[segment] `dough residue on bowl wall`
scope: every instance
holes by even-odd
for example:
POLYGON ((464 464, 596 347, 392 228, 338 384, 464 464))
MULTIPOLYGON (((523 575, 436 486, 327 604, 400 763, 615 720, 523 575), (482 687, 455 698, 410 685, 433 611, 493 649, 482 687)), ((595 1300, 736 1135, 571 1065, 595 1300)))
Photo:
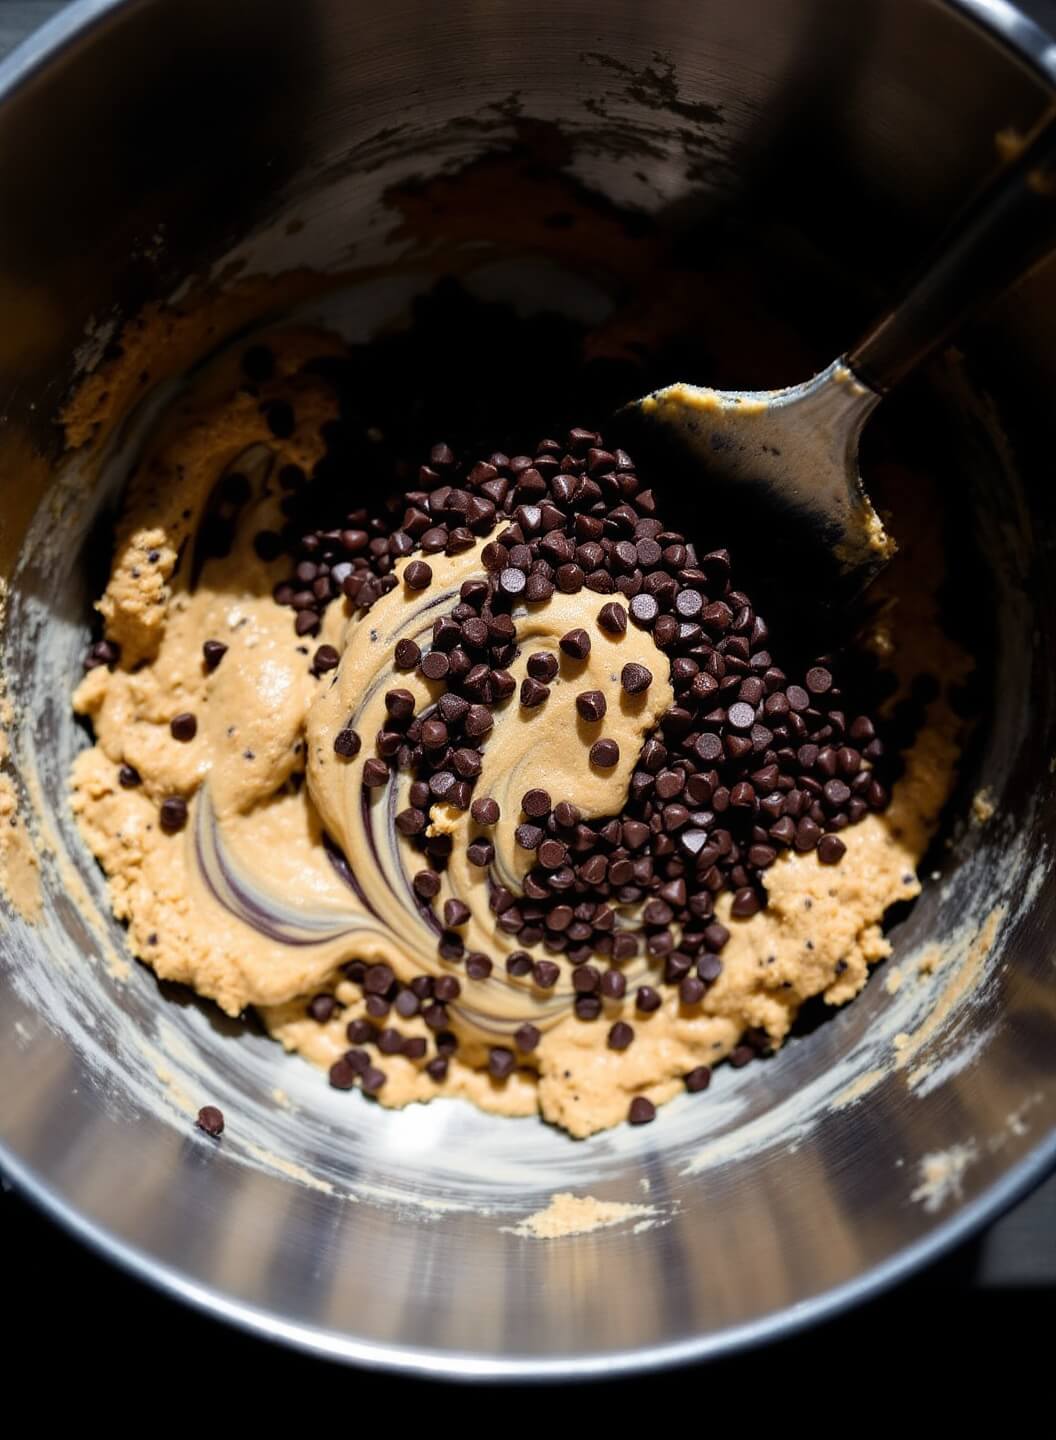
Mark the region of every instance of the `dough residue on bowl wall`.
POLYGON ((502 1228, 524 1238, 549 1240, 584 1234, 633 1220, 639 1221, 659 1214, 656 1206, 600 1200, 592 1196, 577 1196, 570 1192, 559 1192, 552 1195, 546 1206, 524 1218, 515 1226, 502 1228))

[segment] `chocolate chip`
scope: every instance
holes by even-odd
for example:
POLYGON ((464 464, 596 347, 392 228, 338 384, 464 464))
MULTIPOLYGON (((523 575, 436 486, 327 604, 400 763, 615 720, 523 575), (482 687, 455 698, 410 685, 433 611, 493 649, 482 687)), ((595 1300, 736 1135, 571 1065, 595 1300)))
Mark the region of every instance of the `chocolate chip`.
POLYGON ((541 1039, 541 1032, 537 1027, 529 1023, 525 1023, 514 1032, 514 1041, 517 1049, 528 1054, 536 1049, 541 1039))
POLYGON ((637 1096, 631 1101, 628 1112, 629 1123, 636 1125, 651 1123, 656 1117, 656 1107, 649 1099, 643 1096, 637 1096))
POLYGON ((540 818, 549 814, 551 807, 551 800, 547 791, 537 788, 526 791, 521 800, 521 809, 527 815, 533 818, 540 818))
POLYGON ((832 865, 838 863, 846 852, 846 846, 836 835, 828 834, 822 837, 817 846, 819 860, 825 864, 832 865))
POLYGON ((590 652, 591 642, 587 631, 581 628, 576 628, 563 635, 559 642, 560 647, 564 654, 575 660, 581 660, 586 659, 590 652))
POLYGON ((417 872, 413 878, 412 885, 415 893, 424 899, 434 898, 440 891, 440 879, 436 872, 428 869, 417 872))
POLYGON ((500 808, 497 802, 491 797, 481 797, 473 802, 471 809, 471 815, 474 821, 482 825, 495 825, 500 818, 500 808))
POLYGON ((520 695, 520 704, 526 708, 535 708, 545 702, 550 692, 548 687, 527 675, 521 684, 520 695))
POLYGON ((653 677, 649 669, 638 663, 628 663, 623 668, 621 674, 621 682, 625 691, 630 694, 639 694, 648 689, 652 682, 653 677))
POLYGON ((538 825, 525 823, 516 827, 514 834, 515 842, 522 848, 528 850, 536 850, 543 838, 543 831, 538 825))
POLYGON ((212 1138, 217 1138, 222 1134, 225 1124, 223 1113, 218 1107, 207 1105, 199 1110, 196 1120, 196 1126, 212 1138))
POLYGON ((450 671, 450 661, 447 654, 434 648, 422 657, 421 666, 422 673, 430 680, 442 680, 450 671))
POLYGON ((364 764, 362 774, 362 784, 369 788, 376 788, 386 784, 391 776, 388 766, 383 761, 372 757, 367 759, 364 764))
POLYGON ((161 803, 159 810, 159 821, 162 831, 168 834, 173 834, 182 830, 186 824, 188 817, 188 808, 186 800, 179 796, 171 796, 165 798, 161 803))
POLYGON ((818 666, 808 670, 805 678, 807 690, 814 696, 820 696, 829 692, 833 684, 833 677, 830 671, 823 667, 818 666))
POLYGON ((135 768, 127 764, 122 764, 119 769, 118 774, 118 781, 121 787, 127 789, 136 788, 142 783, 140 774, 135 768))
POLYGON ((490 1048, 487 1068, 490 1075, 497 1080, 505 1080, 511 1075, 516 1067, 516 1057, 513 1051, 506 1047, 500 1046, 495 1046, 490 1048))
POLYGON ((579 693, 576 698, 576 707, 579 714, 587 722, 595 723, 605 717, 607 709, 607 703, 605 695, 600 690, 592 690, 579 693))
POLYGON ((403 579, 408 588, 417 591, 426 589, 432 581, 433 573, 431 566, 423 560, 415 560, 408 563, 403 572, 403 579))
POLYGON ((313 658, 312 670, 317 676, 336 669, 340 662, 340 656, 335 647, 328 645, 318 647, 313 658))
POLYGON ((485 868, 492 864, 495 856, 495 848, 491 842, 481 839, 477 839, 467 846, 466 855, 470 863, 479 868, 485 868))
POLYGON ((742 887, 735 892, 731 907, 731 913, 738 918, 747 918, 757 913, 761 908, 759 898, 754 889, 750 887, 742 887))
POLYGON ((490 958, 480 953, 475 952, 467 956, 465 964, 467 978, 477 981, 484 980, 491 975, 493 968, 493 963, 490 958))
POLYGON ((214 640, 207 640, 203 645, 203 656, 206 669, 211 672, 216 669, 229 648, 221 642, 214 640))
POLYGON ((360 1072, 353 1062, 346 1057, 342 1057, 331 1065, 329 1071, 329 1083, 334 1088, 342 1090, 349 1090, 353 1088, 360 1072))
POLYGON ((337 1007, 337 1003, 331 994, 322 993, 314 996, 306 1007, 310 1017, 320 1023, 324 1023, 332 1017, 337 1007))
POLYGON ((643 1013, 650 1013, 659 1009, 662 1002, 659 994, 654 988, 647 986, 640 986, 636 993, 635 1001, 637 1009, 643 1013))
POLYGON ((602 995, 608 999, 622 999, 626 992, 626 977, 618 970, 612 969, 602 974, 599 987, 602 995))
POLYGON ((599 768, 612 768, 618 763, 620 756, 619 745, 612 739, 600 739, 591 746, 589 757, 591 763, 599 768))
POLYGON ((171 719, 169 727, 173 738, 182 742, 187 742, 193 739, 197 732, 197 720, 195 714, 188 712, 182 712, 171 719))
POLYGON ((471 912, 468 906, 459 898, 449 898, 444 902, 443 911, 444 926, 452 928, 463 925, 468 922, 471 912))
POLYGON ((557 659, 553 654, 546 652, 536 652, 529 656, 526 667, 528 675, 534 679, 544 682, 549 682, 557 675, 559 667, 557 659))
POLYGON ((619 1021, 611 1026, 607 1036, 607 1047, 613 1050, 620 1051, 627 1049, 634 1039, 634 1032, 633 1027, 625 1022, 619 1021))
POLYGON ((645 592, 640 592, 631 598, 629 608, 631 619, 642 628, 650 628, 656 620, 659 613, 659 604, 653 595, 645 592))
POLYGON ((686 1089, 691 1093, 698 1093, 708 1088, 711 1078, 711 1071, 709 1067, 702 1065, 690 1071, 684 1078, 686 1089))
POLYGON ((551 961, 541 960, 535 962, 532 967, 533 980, 538 987, 544 989, 551 989, 556 983, 560 976, 560 967, 551 961))
POLYGON ((394 822, 395 827, 402 835, 411 836, 419 834, 425 829, 428 822, 428 818, 424 811, 413 807, 409 807, 395 815, 394 822))
POLYGON ((607 633, 615 636, 622 635, 627 630, 627 612, 624 607, 614 602, 609 602, 602 606, 598 616, 598 623, 601 629, 607 633))

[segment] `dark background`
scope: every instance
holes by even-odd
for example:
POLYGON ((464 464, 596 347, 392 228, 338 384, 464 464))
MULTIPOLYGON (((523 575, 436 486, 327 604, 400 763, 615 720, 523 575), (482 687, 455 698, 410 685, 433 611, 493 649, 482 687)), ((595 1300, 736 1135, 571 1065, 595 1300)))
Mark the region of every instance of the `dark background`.
MULTIPOLYGON (((1056 1182, 1055 1175, 986 1231, 902 1287, 850 1314, 758 1352, 708 1366, 606 1386, 611 1399, 632 1387, 644 1395, 698 1396, 695 1418, 707 1428, 731 1417, 744 1428, 770 1427, 792 1404, 832 1410, 849 1428, 867 1410, 902 1408, 907 1426, 924 1419, 915 1387, 927 1386, 926 1409, 945 1408, 957 1393, 1004 1394, 1015 1410, 1044 1395, 1056 1312, 1056 1182), (858 1417, 842 1408, 849 1381, 858 1417)), ((146 1376, 160 1382, 178 1409, 183 1398, 211 1399, 224 1392, 235 1401, 249 1392, 300 1396, 307 1423, 363 1429, 368 1422, 360 1403, 366 1390, 383 1406, 399 1398, 400 1409, 372 1417, 371 1430, 396 1424, 413 1396, 441 1425, 455 1423, 450 1394, 434 1384, 358 1375, 352 1385, 328 1363, 296 1355, 219 1325, 153 1292, 73 1242, 0 1181, 4 1308, 11 1327, 3 1353, 11 1393, 28 1381, 33 1361, 47 1360, 57 1388, 43 1396, 37 1382, 22 1393, 51 1408, 60 1398, 75 1399, 85 1382, 109 1389, 108 1405, 128 1415, 133 1391, 146 1376), (335 1406, 330 1383, 337 1380, 347 1401, 335 1406)), ((63 7, 54 0, 0 0, 0 58, 63 7)), ((508 1387, 473 1418, 483 1427, 510 1421, 508 1387)), ((1056 34, 1056 0, 1020 0, 1021 5, 1056 34)), ((84 1419, 106 1422, 107 1411, 88 1409, 84 1419)), ((542 1411, 528 1410, 522 1423, 542 1422, 542 1411)), ((594 1384, 581 1397, 600 1397, 594 1384)))

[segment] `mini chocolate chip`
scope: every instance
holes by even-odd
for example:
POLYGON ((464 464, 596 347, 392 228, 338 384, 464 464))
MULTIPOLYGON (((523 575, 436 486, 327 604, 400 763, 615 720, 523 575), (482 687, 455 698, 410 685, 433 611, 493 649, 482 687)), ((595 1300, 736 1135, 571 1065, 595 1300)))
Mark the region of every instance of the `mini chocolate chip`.
POLYGON ((531 957, 526 951, 516 951, 507 956, 506 965, 507 973, 513 977, 517 978, 525 976, 532 970, 532 962, 531 957))
POLYGON ((599 721, 605 716, 607 709, 607 703, 605 695, 599 689, 579 693, 576 698, 576 705, 579 715, 585 720, 592 723, 599 721))
POLYGON ((662 1003, 660 994, 653 988, 648 986, 640 986, 636 993, 636 1008, 643 1013, 650 1013, 656 1011, 662 1003))
POLYGON ((686 1089, 691 1093, 698 1093, 708 1088, 711 1078, 711 1071, 709 1067, 702 1065, 690 1071, 684 1078, 686 1089))
POLYGON ((747 918, 757 913, 761 907, 758 895, 755 890, 750 887, 742 887, 735 892, 731 908, 731 914, 738 918, 747 918))
POLYGON ((490 1048, 487 1067, 489 1073, 495 1080, 506 1080, 516 1067, 516 1058, 514 1052, 506 1047, 500 1046, 495 1046, 490 1048))
POLYGON ((203 645, 203 656, 206 669, 210 671, 215 670, 227 652, 228 647, 221 642, 214 640, 207 640, 203 645))
POLYGON ((474 821, 482 825, 494 825, 499 821, 501 812, 498 804, 492 797, 482 797, 473 801, 471 808, 471 815, 474 821))
POLYGON ((620 756, 619 745, 612 739, 600 739, 592 745, 589 754, 590 763, 598 767, 607 769, 613 767, 618 763, 620 756))
POLYGON ((186 800, 179 796, 169 796, 162 800, 159 811, 159 821, 161 829, 168 834, 173 834, 182 830, 186 824, 188 817, 188 808, 186 800))
POLYGON ((173 738, 182 742, 187 742, 193 739, 197 732, 197 718, 192 712, 182 712, 171 719, 169 727, 173 738))
POLYGON ((642 665, 634 663, 629 663, 623 667, 621 674, 621 682, 625 691, 630 694, 638 694, 644 692, 651 685, 653 677, 648 668, 642 665))
POLYGON ((461 926, 468 922, 471 914, 470 908, 459 898, 449 898, 444 902, 443 911, 444 926, 451 928, 461 926))
POLYGON ((549 652, 539 651, 529 656, 526 667, 528 675, 534 679, 544 682, 550 682, 558 673, 559 665, 556 657, 549 652))
POLYGON ((207 1105, 199 1110, 196 1120, 196 1126, 212 1138, 217 1138, 223 1133, 225 1123, 223 1113, 218 1107, 207 1105))
POLYGON ((336 754, 345 759, 353 758, 359 753, 361 746, 361 739, 355 730, 347 726, 336 734, 333 743, 333 748, 336 754))
POLYGON ((551 805, 551 800, 547 791, 537 788, 526 791, 521 800, 521 807, 524 813, 533 818, 540 818, 550 813, 551 805))
POLYGON ((434 649, 423 656, 421 663, 422 674, 431 680, 441 680, 450 672, 450 661, 448 655, 442 651, 434 649))
POLYGON ((536 985, 544 989, 552 988, 556 984, 560 974, 560 967, 551 961, 541 960, 534 963, 532 968, 533 978, 536 985))
POLYGON ((846 852, 846 846, 836 835, 827 834, 822 837, 817 846, 818 858, 822 863, 830 865, 838 863, 846 852))
POLYGON ((403 582, 410 590, 426 590, 432 581, 432 566, 423 560, 412 560, 403 569, 403 582))
POLYGON ((634 1038, 634 1031, 632 1026, 626 1022, 618 1021, 611 1026, 607 1036, 607 1047, 613 1050, 620 1051, 627 1049, 634 1038))
POLYGON ((331 994, 322 993, 314 996, 306 1007, 310 1017, 320 1023, 324 1023, 332 1017, 337 1007, 337 1003, 331 994))
POLYGON ((475 952, 466 957, 465 965, 467 977, 476 981, 484 980, 491 975, 493 968, 493 963, 488 956, 475 952))
POLYGON ((371 788, 376 788, 386 784, 390 776, 389 768, 383 761, 372 757, 367 759, 363 766, 362 779, 364 786, 371 788))
POLYGON ((118 780, 121 787, 127 789, 136 788, 142 783, 140 774, 135 768, 127 764, 120 765, 118 773, 118 780))
POLYGON ((521 685, 520 694, 520 704, 526 708, 535 708, 542 704, 548 697, 550 692, 548 687, 530 676, 526 676, 521 685))
POLYGON ((598 616, 598 623, 601 629, 612 635, 622 635, 627 630, 627 610, 622 606, 612 601, 602 606, 598 616))
POLYGON ((622 999, 626 992, 626 977, 618 970, 607 970, 601 977, 600 984, 601 995, 609 999, 622 999))
POLYGON ((340 662, 340 656, 335 647, 328 645, 322 645, 316 650, 311 667, 316 675, 324 674, 336 668, 340 662))
POLYGON ((349 1090, 353 1088, 359 1075, 359 1069, 346 1057, 342 1057, 331 1065, 329 1071, 329 1083, 334 1088, 342 1090, 349 1090))
POLYGON ((590 637, 585 629, 576 628, 563 635, 559 642, 560 647, 564 654, 575 660, 583 660, 589 655, 591 647, 590 637))
POLYGON ((479 868, 486 868, 493 862, 495 855, 494 845, 489 841, 478 839, 467 846, 466 855, 469 863, 479 868))
POLYGON ((419 834, 425 829, 429 819, 423 811, 412 806, 396 814, 394 821, 395 828, 404 836, 411 836, 419 834))
POLYGON ((421 659, 421 651, 416 642, 408 638, 404 638, 397 642, 395 649, 394 656, 396 667, 401 670, 412 670, 418 665, 421 659))
POLYGON ((656 1115, 656 1107, 649 1099, 643 1096, 637 1096, 631 1101, 628 1112, 628 1119, 630 1124, 637 1125, 653 1122, 656 1115))
POLYGON ((516 827, 514 834, 516 844, 525 850, 536 850, 543 837, 543 831, 538 825, 525 823, 516 827))
POLYGON ((536 1049, 541 1039, 541 1032, 537 1027, 529 1023, 525 1023, 516 1030, 513 1037, 516 1047, 521 1051, 527 1053, 536 1049))

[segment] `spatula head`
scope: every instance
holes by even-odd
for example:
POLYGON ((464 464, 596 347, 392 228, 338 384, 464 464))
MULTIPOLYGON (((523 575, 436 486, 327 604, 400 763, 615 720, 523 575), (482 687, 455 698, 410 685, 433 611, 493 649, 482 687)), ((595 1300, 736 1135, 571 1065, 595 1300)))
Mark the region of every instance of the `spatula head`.
POLYGON ((706 549, 723 545, 730 550, 738 573, 768 607, 768 616, 821 636, 853 615, 853 606, 896 549, 866 494, 858 472, 857 451, 861 427, 879 397, 859 384, 844 367, 835 364, 806 384, 772 392, 718 391, 682 384, 665 387, 623 408, 614 418, 612 433, 641 469, 680 508, 686 533, 706 549))

